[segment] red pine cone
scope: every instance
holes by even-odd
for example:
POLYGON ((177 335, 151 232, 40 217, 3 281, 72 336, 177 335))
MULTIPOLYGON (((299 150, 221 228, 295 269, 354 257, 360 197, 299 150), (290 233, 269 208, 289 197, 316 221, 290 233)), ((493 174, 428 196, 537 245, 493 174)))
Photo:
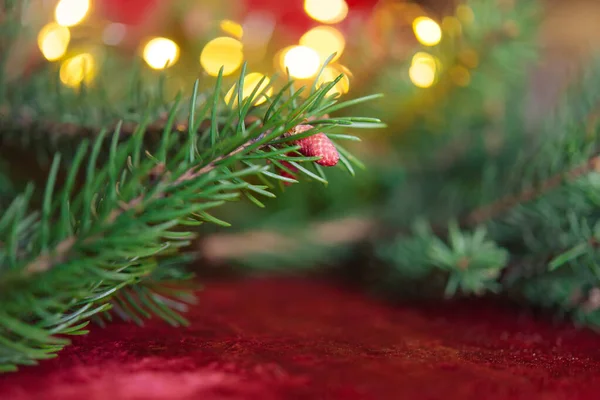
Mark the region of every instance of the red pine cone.
MULTIPOLYGON (((317 133, 317 134, 295 141, 294 143, 300 146, 299 152, 305 156, 309 157, 318 156, 322 158, 316 161, 316 163, 323 166, 335 166, 339 160, 339 154, 336 148, 330 139, 323 133, 317 133)), ((306 124, 298 125, 292 129, 289 133, 291 135, 299 134, 307 131, 313 128, 313 126, 306 124)))

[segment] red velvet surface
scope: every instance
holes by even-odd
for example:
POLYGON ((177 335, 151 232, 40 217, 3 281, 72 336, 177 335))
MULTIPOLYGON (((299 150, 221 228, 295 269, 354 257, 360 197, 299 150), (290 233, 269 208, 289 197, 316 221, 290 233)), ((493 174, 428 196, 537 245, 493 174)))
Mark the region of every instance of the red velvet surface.
POLYGON ((171 328, 158 321, 150 321, 145 328, 125 323, 115 323, 105 329, 94 328, 90 335, 79 338, 57 358, 0 378, 0 399, 116 399, 445 399, 600 399, 600 334, 577 330, 567 324, 558 325, 530 317, 505 307, 483 302, 451 303, 435 306, 389 306, 365 297, 360 293, 309 280, 262 279, 210 284, 199 296, 200 302, 188 313, 192 323, 189 328, 171 328))

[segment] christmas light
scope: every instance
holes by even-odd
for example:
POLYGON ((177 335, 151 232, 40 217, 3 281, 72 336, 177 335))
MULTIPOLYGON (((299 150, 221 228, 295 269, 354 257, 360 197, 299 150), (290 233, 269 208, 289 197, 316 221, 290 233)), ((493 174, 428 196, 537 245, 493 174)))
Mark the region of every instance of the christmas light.
POLYGON ((465 67, 461 66, 456 66, 450 69, 449 74, 452 80, 457 86, 461 86, 465 87, 469 85, 471 78, 470 73, 465 67))
POLYGON ((220 27, 222 31, 229 34, 234 37, 238 39, 241 39, 243 35, 243 27, 239 24, 233 21, 229 20, 224 20, 220 22, 220 27))
POLYGON ((56 23, 50 23, 42 28, 38 35, 38 46, 43 55, 47 60, 52 61, 60 59, 65 53, 70 41, 70 30, 66 27, 60 25, 56 23))
POLYGON ((150 40, 145 46, 143 52, 143 58, 150 67, 157 70, 167 68, 175 64, 179 56, 179 48, 176 43, 169 39, 160 37, 158 37, 150 40))
POLYGON ((320 26, 312 29, 305 33, 300 39, 299 44, 303 46, 308 47, 316 51, 319 55, 322 63, 330 56, 334 53, 336 53, 335 57, 330 62, 337 60, 341 55, 345 46, 345 41, 344 37, 340 31, 330 26, 320 26))
POLYGON ((345 19, 348 13, 348 6, 345 0, 304 0, 304 9, 308 16, 309 16, 315 20, 324 23, 333 24, 338 23, 345 19))
POLYGON ((285 53, 284 58, 284 66, 289 70, 289 74, 293 77, 303 79, 309 78, 316 74, 321 64, 319 56, 317 52, 309 47, 301 46, 294 46, 285 53))
POLYGON ((462 30, 462 26, 458 18, 451 16, 447 16, 443 18, 441 26, 445 34, 452 36, 457 36, 461 34, 462 30))
POLYGON ((464 4, 459 4, 461 5, 457 6, 455 15, 460 21, 466 24, 468 24, 472 23, 475 17, 474 14, 473 10, 469 6, 464 4))
POLYGON ((288 52, 296 46, 294 45, 290 46, 288 46, 277 51, 274 57, 274 67, 277 68, 281 69, 281 71, 286 71, 285 61, 285 57, 288 52))
POLYGON ((433 46, 439 43, 442 36, 442 32, 440 26, 436 22, 431 19, 427 17, 417 17, 413 22, 413 29, 416 37, 421 44, 428 46, 433 46))
MULTIPOLYGON (((346 71, 343 71, 335 66, 328 65, 319 76, 318 85, 321 86, 329 82, 333 81, 341 74, 346 71)), ((344 94, 349 92, 350 82, 347 74, 345 72, 344 75, 328 92, 326 96, 330 96, 336 94, 344 94)))
POLYGON ((434 84, 436 77, 436 72, 438 68, 438 62, 436 58, 429 54, 424 52, 418 52, 413 57, 411 66, 409 70, 409 78, 414 85, 421 88, 428 88, 434 84))
POLYGON ((411 66, 409 70, 409 76, 413 84, 418 87, 423 88, 428 88, 434 83, 435 79, 435 70, 430 66, 426 64, 417 64, 411 66))
POLYGON ((243 59, 243 47, 242 43, 235 39, 228 37, 219 37, 206 44, 200 56, 200 62, 205 71, 212 76, 217 76, 222 66, 223 68, 223 75, 226 76, 231 74, 237 70, 242 65, 243 59))
POLYGON ((55 9, 55 19, 58 24, 67 27, 75 26, 81 22, 85 18, 89 11, 90 7, 90 0, 60 0, 55 9))
POLYGON ((59 75, 61 82, 65 85, 71 87, 77 87, 82 83, 89 84, 96 75, 96 63, 94 57, 89 53, 82 53, 66 60, 61 64, 59 75))
MULTIPOLYGON (((263 74, 254 72, 246 75, 243 81, 242 96, 243 100, 249 97, 258 86, 261 80, 264 76, 263 74)), ((269 87, 263 94, 259 95, 270 83, 270 80, 267 76, 263 81, 256 93, 255 100, 253 101, 253 105, 259 105, 267 101, 267 97, 273 96, 273 88, 269 87)), ((225 96, 225 102, 233 107, 238 107, 237 89, 237 84, 234 84, 225 96)))
POLYGON ((458 54, 458 58, 466 67, 471 68, 475 68, 478 66, 479 62, 479 57, 476 51, 468 48, 463 50, 458 54))

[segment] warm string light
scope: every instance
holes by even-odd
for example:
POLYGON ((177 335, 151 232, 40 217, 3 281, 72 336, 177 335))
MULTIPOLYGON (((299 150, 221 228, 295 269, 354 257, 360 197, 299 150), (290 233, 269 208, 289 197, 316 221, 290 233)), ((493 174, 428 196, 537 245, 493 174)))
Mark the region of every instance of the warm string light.
MULTIPOLYGON (((298 46, 292 46, 281 53, 281 63, 283 68, 288 69, 292 78, 307 79, 315 76, 323 62, 334 53, 332 62, 338 59, 344 51, 345 43, 344 36, 336 29, 330 26, 319 26, 308 31, 301 38, 298 46)), ((60 59, 66 52, 70 39, 70 32, 68 28, 81 23, 89 13, 91 6, 90 0, 61 0, 56 4, 55 13, 56 23, 47 25, 38 35, 38 45, 45 58, 52 61, 60 59)), ((225 19, 219 23, 220 30, 232 37, 219 37, 210 41, 203 49, 200 56, 200 62, 203 68, 209 75, 217 76, 223 66, 223 75, 230 75, 240 68, 244 58, 241 40, 244 34, 243 27, 235 21, 225 19)), ((180 52, 179 46, 172 40, 162 37, 156 37, 148 41, 143 48, 142 57, 150 68, 160 70, 174 65, 178 60, 180 52)), ((335 24, 345 19, 348 12, 348 6, 345 0, 305 0, 304 5, 305 11, 311 18, 326 24, 335 24)), ((95 61, 91 54, 84 53, 65 61, 61 68, 61 79, 65 85, 74 87, 92 78, 95 74, 95 61)), ((120 24, 114 24, 103 32, 103 41, 108 45, 117 45, 125 34, 120 24)), ((319 79, 320 83, 328 82, 338 76, 340 71, 329 65, 319 79)), ((346 75, 330 93, 346 93, 350 85, 346 75)), ((244 89, 258 83, 257 75, 250 74, 246 80, 244 89)))
POLYGON ((60 25, 56 23, 52 22, 43 27, 39 33, 37 39, 39 48, 45 58, 50 61, 55 61, 61 58, 65 54, 70 41, 70 30, 66 27, 60 25))
MULTIPOLYGON (((242 100, 247 99, 258 86, 257 94, 252 103, 256 106, 262 104, 267 101, 267 98, 273 95, 273 87, 266 89, 270 83, 270 79, 262 74, 255 72, 248 74, 244 77, 242 91, 242 100), (265 93, 260 94, 263 90, 265 93), (261 82, 264 76, 264 80, 261 82)), ((237 84, 236 82, 227 93, 225 97, 225 102, 234 108, 238 106, 237 89, 237 84)))
POLYGON ((289 71, 290 76, 301 79, 307 79, 315 75, 318 71, 321 64, 319 55, 316 51, 309 47, 303 46, 292 46, 283 56, 283 64, 289 71))
POLYGON ((432 86, 435 82, 439 61, 433 56, 424 52, 418 52, 413 57, 410 69, 409 70, 409 78, 414 85, 421 88, 427 88, 432 86))
POLYGON ((420 43, 426 46, 432 46, 437 45, 441 41, 442 35, 442 31, 439 25, 435 21, 430 18, 426 17, 417 17, 413 22, 413 29, 416 37, 420 43))
POLYGON ((441 26, 444 33, 450 36, 459 36, 462 31, 462 25, 458 18, 454 16, 447 16, 443 18, 441 26))
POLYGON ((465 24, 469 24, 473 22, 475 17, 473 10, 468 5, 462 4, 458 6, 457 6, 455 14, 459 21, 465 24))
POLYGON ((96 74, 96 61, 93 55, 89 53, 82 53, 65 60, 60 67, 59 76, 62 83, 67 86, 74 88, 79 87, 82 83, 88 85, 91 83, 96 74))
POLYGON ((304 0, 304 9, 308 16, 309 16, 313 19, 322 23, 333 24, 338 23, 344 20, 348 13, 348 6, 345 0, 304 0))
POLYGON ((454 84, 464 87, 468 86, 471 80, 471 75, 468 69, 460 65, 458 65, 451 68, 449 72, 450 77, 454 84))
POLYGON ((318 26, 308 31, 300 38, 299 43, 301 46, 308 47, 316 51, 320 57, 321 63, 324 63, 328 57, 335 53, 334 58, 329 62, 333 62, 339 58, 344 50, 345 44, 345 39, 341 32, 333 27, 329 26, 318 26))
POLYGON ((90 0, 60 0, 55 9, 55 20, 60 26, 71 27, 77 25, 86 17, 90 9, 90 0))
POLYGON ((242 39, 244 31, 242 26, 236 22, 229 20, 224 20, 220 22, 220 27, 222 31, 240 40, 242 39))
POLYGON ((228 37, 218 37, 206 44, 201 53, 200 58, 200 62, 205 71, 212 76, 217 76, 222 66, 223 68, 223 76, 231 75, 243 64, 243 46, 241 42, 235 39, 228 37))
POLYGON ((177 62, 179 55, 179 48, 176 43, 169 39, 161 37, 157 37, 148 41, 143 50, 143 58, 150 67, 157 70, 167 68, 171 66, 177 62))

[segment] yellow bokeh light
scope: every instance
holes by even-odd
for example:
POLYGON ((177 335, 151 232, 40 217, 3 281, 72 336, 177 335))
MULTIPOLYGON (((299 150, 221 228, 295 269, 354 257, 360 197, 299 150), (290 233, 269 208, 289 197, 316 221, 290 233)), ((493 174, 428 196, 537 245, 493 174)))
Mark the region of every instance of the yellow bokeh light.
POLYGON ((427 64, 429 65, 436 70, 439 68, 439 61, 437 58, 430 54, 425 52, 418 52, 413 56, 412 61, 412 65, 419 64, 427 64))
POLYGON ((304 9, 308 16, 309 16, 315 20, 324 23, 333 24, 338 23, 345 19, 348 13, 348 6, 345 0, 304 0, 304 9))
POLYGON ((475 68, 478 66, 479 62, 479 57, 476 51, 468 48, 463 50, 458 54, 458 58, 466 67, 471 68, 475 68))
POLYGON ((334 94, 338 94, 340 95, 348 93, 350 87, 350 83, 348 75, 346 72, 345 68, 339 68, 342 66, 333 66, 329 65, 325 67, 318 80, 318 85, 320 86, 336 79, 339 75, 343 73, 345 75, 328 91, 327 96, 330 96, 334 94))
POLYGON ((242 65, 243 59, 243 47, 242 43, 235 39, 228 37, 219 37, 206 44, 200 56, 200 62, 205 71, 212 76, 217 76, 222 66, 223 68, 223 75, 226 76, 231 74, 237 70, 242 65))
POLYGON ((289 70, 289 74, 293 77, 301 79, 309 78, 315 75, 318 71, 321 64, 318 53, 314 50, 305 46, 294 46, 287 51, 284 56, 284 66, 289 70))
POLYGON ((471 78, 470 72, 466 68, 462 66, 456 66, 450 69, 449 74, 453 82, 458 86, 462 86, 464 87, 469 85, 471 78))
POLYGON ((288 46, 277 51, 274 56, 274 67, 280 69, 283 71, 287 70, 286 69, 285 62, 285 56, 291 49, 295 47, 295 45, 291 45, 293 46, 288 46))
POLYGON ((62 63, 59 74, 61 82, 65 85, 71 87, 77 87, 82 83, 87 85, 92 81, 96 74, 96 62, 91 53, 82 53, 66 60, 62 63))
POLYGON ((158 37, 150 40, 145 46, 143 52, 143 58, 150 67, 154 69, 162 69, 167 68, 175 64, 179 56, 179 48, 176 43, 169 39, 160 37, 158 37))
POLYGON ((442 21, 442 28, 445 34, 452 36, 457 36, 461 34, 462 30, 462 26, 458 18, 451 16, 446 16, 442 21))
POLYGON ((220 22, 220 27, 222 31, 238 39, 241 39, 243 35, 243 27, 239 24, 236 22, 229 20, 224 20, 220 22))
POLYGON ((460 21, 464 23, 469 24, 473 22, 475 17, 473 10, 468 5, 462 4, 458 6, 457 6, 455 15, 460 21))
POLYGON ((442 37, 442 32, 440 26, 436 22, 431 19, 427 17, 417 17, 413 22, 413 29, 416 37, 421 44, 428 46, 433 46, 439 43, 442 37))
POLYGON ((409 70, 409 75, 410 79, 415 86, 423 88, 427 88, 433 85, 436 79, 436 72, 439 64, 436 58, 429 54, 422 52, 417 52, 412 59, 412 64, 409 70))
POLYGON ((38 46, 43 55, 47 60, 52 61, 60 59, 65 53, 70 41, 70 30, 66 27, 60 25, 56 23, 49 23, 39 32, 37 40, 38 40, 38 46))
MULTIPOLYGON (((263 74, 254 72, 246 75, 243 82, 242 96, 243 100, 249 97, 258 86, 261 80, 264 76, 263 74)), ((268 97, 272 96, 274 88, 270 87, 266 90, 264 89, 270 84, 270 80, 267 76, 263 81, 256 93, 258 94, 254 98, 253 104, 256 106, 266 102, 268 97), (263 94, 259 94, 264 90, 263 94)), ((237 84, 234 84, 225 97, 225 102, 233 107, 238 107, 237 88, 237 84)))
POLYGON ((320 57, 321 63, 325 62, 326 59, 334 53, 337 53, 330 62, 337 60, 341 55, 345 46, 345 41, 344 37, 340 31, 330 26, 320 26, 312 29, 305 33, 300 39, 299 44, 303 46, 308 47, 316 51, 320 57))
POLYGON ((74 26, 80 23, 88 13, 90 8, 90 0, 60 0, 55 9, 55 19, 58 24, 67 27, 74 26))
POLYGON ((418 87, 423 88, 427 88, 431 86, 435 80, 435 71, 430 65, 426 64, 415 64, 410 67, 409 72, 409 76, 413 84, 418 87))

